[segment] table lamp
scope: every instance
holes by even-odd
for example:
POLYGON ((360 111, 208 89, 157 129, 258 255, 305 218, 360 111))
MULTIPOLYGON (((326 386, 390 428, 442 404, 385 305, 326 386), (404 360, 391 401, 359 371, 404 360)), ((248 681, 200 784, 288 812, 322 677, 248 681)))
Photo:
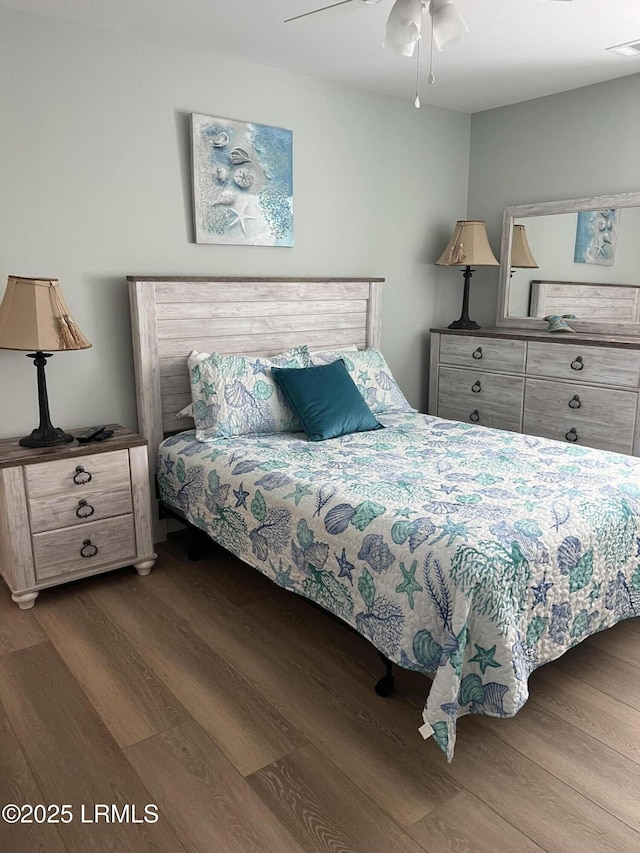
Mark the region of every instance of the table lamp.
POLYGON ((457 221, 452 237, 436 265, 463 266, 464 285, 462 311, 460 318, 450 324, 447 328, 454 329, 472 330, 481 328, 478 323, 470 319, 468 314, 469 286, 472 274, 475 270, 471 269, 471 265, 478 266, 500 266, 489 245, 485 221, 469 220, 457 221))
POLYGON ((516 268, 528 269, 539 268, 539 266, 535 260, 530 249, 524 225, 516 224, 513 227, 511 253, 510 260, 511 276, 516 268))
POLYGON ((61 293, 58 280, 50 278, 29 278, 9 276, 6 290, 0 308, 0 348, 15 350, 33 350, 26 356, 34 359, 37 375, 40 424, 30 435, 20 439, 19 444, 29 448, 51 447, 73 441, 75 437, 51 425, 44 367, 53 352, 88 348, 92 346, 82 334, 70 315, 61 293))

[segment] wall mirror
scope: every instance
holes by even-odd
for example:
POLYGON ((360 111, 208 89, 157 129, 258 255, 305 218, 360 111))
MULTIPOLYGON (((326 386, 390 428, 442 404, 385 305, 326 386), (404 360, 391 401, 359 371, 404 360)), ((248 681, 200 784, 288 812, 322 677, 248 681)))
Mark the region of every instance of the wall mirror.
POLYGON ((544 330, 548 325, 543 318, 548 315, 574 315, 568 322, 575 332, 626 336, 640 334, 640 192, 508 207, 504 210, 501 249, 500 280, 496 322, 498 326, 544 330))

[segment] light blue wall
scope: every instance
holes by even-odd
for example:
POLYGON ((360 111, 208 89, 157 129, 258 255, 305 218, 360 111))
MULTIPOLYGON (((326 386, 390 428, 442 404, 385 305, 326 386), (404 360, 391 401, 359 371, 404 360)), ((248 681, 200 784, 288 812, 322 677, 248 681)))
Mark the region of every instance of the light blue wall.
MULTIPOLYGON (((640 73, 608 82, 477 114, 472 119, 468 217, 485 219, 493 250, 499 250, 503 211, 505 206, 640 191, 640 73)), ((479 270, 474 277, 477 319, 484 325, 494 324, 497 293, 497 271, 479 270)))
MULTIPOLYGON (((215 55, 168 48, 47 18, 2 9, 0 17, 0 283, 8 274, 57 276, 73 316, 94 346, 90 351, 56 354, 47 370, 53 423, 64 428, 111 420, 136 427, 126 275, 386 276, 383 305, 383 350, 412 404, 426 404, 426 330, 447 321, 459 311, 461 288, 456 272, 432 266, 447 240, 454 221, 466 215, 471 117, 438 108, 414 109, 411 102, 391 99, 215 55), (192 242, 188 126, 191 111, 291 128, 294 144, 295 248, 275 248, 196 245, 192 242)), ((0 437, 28 432, 37 422, 35 371, 23 354, 0 350, 0 437)))

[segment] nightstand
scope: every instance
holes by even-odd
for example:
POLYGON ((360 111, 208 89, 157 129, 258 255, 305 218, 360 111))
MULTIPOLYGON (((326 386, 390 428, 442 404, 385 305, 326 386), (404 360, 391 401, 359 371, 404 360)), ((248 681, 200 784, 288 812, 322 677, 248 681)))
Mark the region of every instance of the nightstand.
POLYGON ((113 436, 104 442, 74 443, 51 448, 33 449, 21 447, 17 439, 0 439, 0 572, 12 592, 12 598, 22 610, 31 608, 41 589, 133 564, 140 575, 148 575, 157 557, 153 547, 146 439, 120 426, 112 424, 113 436))

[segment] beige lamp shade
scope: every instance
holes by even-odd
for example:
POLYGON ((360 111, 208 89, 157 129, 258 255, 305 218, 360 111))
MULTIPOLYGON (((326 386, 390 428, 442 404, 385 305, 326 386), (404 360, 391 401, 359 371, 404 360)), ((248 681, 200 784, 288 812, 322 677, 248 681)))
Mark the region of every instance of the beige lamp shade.
POLYGON ((436 265, 453 266, 500 266, 492 251, 488 241, 485 221, 457 221, 452 237, 436 265))
POLYGON ((9 276, 6 290, 0 308, 0 348, 19 350, 50 351, 77 350, 91 347, 71 317, 61 293, 58 280, 50 278, 26 278, 15 276, 9 276))
POLYGON ((538 268, 539 266, 536 262, 531 252, 526 234, 524 225, 515 224, 513 228, 510 264, 512 268, 538 268))

